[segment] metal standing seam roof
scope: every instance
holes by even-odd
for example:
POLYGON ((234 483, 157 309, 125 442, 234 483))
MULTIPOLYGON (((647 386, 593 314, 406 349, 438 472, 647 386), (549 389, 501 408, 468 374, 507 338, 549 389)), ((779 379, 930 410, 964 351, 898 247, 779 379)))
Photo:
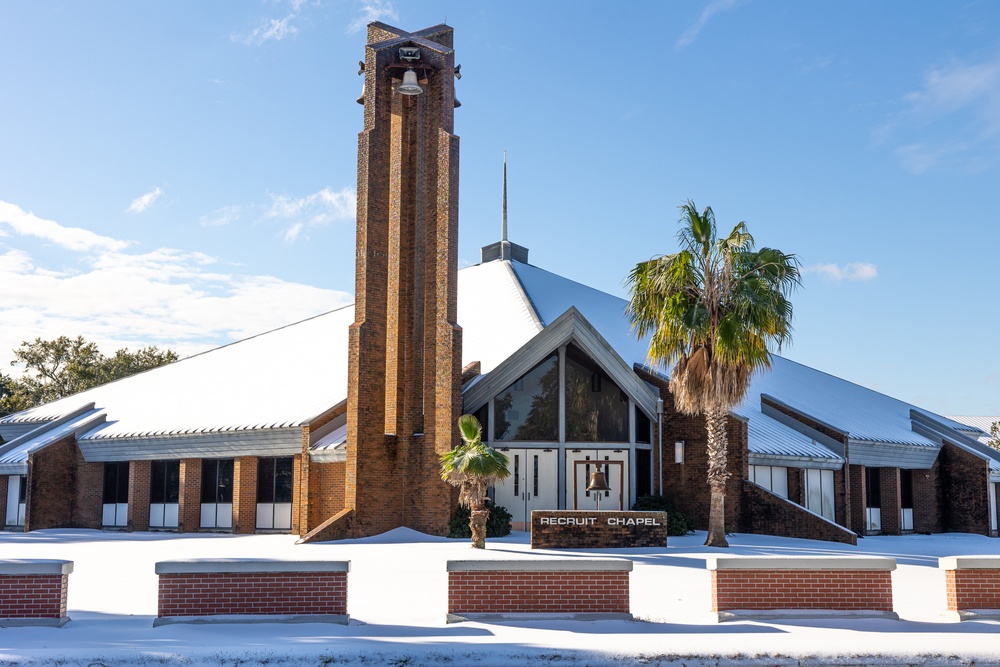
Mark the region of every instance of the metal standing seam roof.
POLYGON ((843 463, 846 459, 805 435, 785 426, 779 422, 759 412, 751 413, 740 412, 739 415, 748 419, 748 437, 749 447, 751 455, 797 458, 819 459, 831 462, 843 463))
POLYGON ((68 420, 61 424, 49 428, 45 425, 40 426, 33 431, 0 447, 0 467, 8 465, 24 464, 28 461, 30 454, 59 441, 73 434, 87 431, 103 423, 105 415, 103 410, 92 408, 84 411, 74 418, 68 420))
POLYGON ((1000 416, 976 415, 971 416, 949 416, 947 419, 969 427, 965 430, 982 432, 984 434, 990 435, 992 424, 1000 422, 1000 416))

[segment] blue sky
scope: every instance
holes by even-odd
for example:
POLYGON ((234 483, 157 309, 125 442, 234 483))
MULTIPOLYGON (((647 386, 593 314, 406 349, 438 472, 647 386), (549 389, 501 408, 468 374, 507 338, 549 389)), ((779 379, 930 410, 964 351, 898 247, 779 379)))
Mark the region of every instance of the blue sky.
POLYGON ((989 2, 819 2, 732 0, 618 3, 323 0, 100 2, 5 0, 0 7, 0 216, 0 367, 9 373, 10 350, 27 338, 82 334, 110 352, 120 346, 161 345, 188 354, 350 303, 354 286, 354 199, 357 135, 362 122, 357 69, 370 19, 416 31, 445 21, 455 28, 457 61, 463 65, 455 130, 461 136, 460 263, 478 263, 479 247, 499 238, 501 155, 508 150, 510 239, 531 249, 531 263, 623 297, 623 279, 635 262, 675 249, 677 207, 687 199, 713 207, 722 228, 746 220, 758 243, 798 254, 805 270, 803 288, 794 296, 796 332, 787 357, 945 414, 1000 414, 996 248, 1000 247, 1000 4, 989 2))

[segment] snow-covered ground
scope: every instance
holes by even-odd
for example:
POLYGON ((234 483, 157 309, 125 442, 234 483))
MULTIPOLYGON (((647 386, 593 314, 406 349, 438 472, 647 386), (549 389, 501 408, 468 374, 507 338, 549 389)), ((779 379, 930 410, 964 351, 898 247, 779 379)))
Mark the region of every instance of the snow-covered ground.
POLYGON ((898 620, 828 620, 713 623, 709 618, 709 576, 704 557, 721 552, 703 547, 704 532, 671 539, 667 549, 646 549, 531 551, 527 532, 489 541, 486 552, 473 552, 467 543, 400 529, 369 539, 296 546, 292 535, 235 536, 206 534, 116 533, 85 530, 44 530, 25 534, 0 532, 0 558, 54 558, 74 561, 68 600, 70 622, 62 628, 0 628, 0 665, 175 665, 408 665, 450 664, 455 666, 510 667, 517 665, 771 665, 1000 665, 1000 621, 945 622, 944 575, 937 567, 938 556, 1000 553, 1000 539, 964 534, 865 538, 855 547, 815 541, 748 535, 731 536, 731 554, 864 554, 896 557, 898 566, 892 577, 898 620), (152 628, 158 586, 153 564, 159 560, 225 557, 350 560, 349 599, 350 625, 314 624, 176 624, 152 628), (636 621, 463 623, 445 624, 447 559, 527 557, 541 555, 629 558, 636 564, 631 577, 631 605, 636 621))

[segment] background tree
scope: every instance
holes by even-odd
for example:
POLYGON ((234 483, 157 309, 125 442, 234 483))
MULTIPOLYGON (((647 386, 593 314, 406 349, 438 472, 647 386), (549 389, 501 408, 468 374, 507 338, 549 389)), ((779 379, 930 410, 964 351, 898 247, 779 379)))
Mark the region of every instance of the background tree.
POLYGON ((991 439, 987 442, 988 446, 1000 451, 1000 422, 993 422, 990 429, 991 439))
POLYGON ((653 364, 671 366, 669 387, 677 410, 684 414, 704 416, 707 433, 710 510, 707 546, 728 546, 725 534, 725 487, 730 474, 727 468, 727 418, 729 410, 744 401, 753 373, 770 365, 770 347, 779 348, 791 338, 792 305, 787 297, 801 281, 796 257, 771 248, 757 249, 744 221, 737 224, 726 237, 718 239, 714 214, 710 207, 700 214, 690 200, 680 208, 680 252, 656 257, 636 265, 626 280, 631 296, 626 310, 639 337, 651 333, 648 357, 653 364))
POLYGON ((442 479, 459 488, 459 504, 470 509, 470 528, 472 536, 472 548, 485 549, 486 527, 490 512, 486 502, 488 486, 509 477, 508 457, 482 442, 482 428, 480 422, 472 414, 461 415, 458 424, 463 443, 445 454, 441 458, 441 471, 442 479))
POLYGON ((14 352, 15 359, 10 365, 24 365, 24 376, 17 378, 0 374, 0 416, 46 403, 83 391, 87 389, 175 361, 179 358, 176 352, 151 346, 134 351, 122 348, 109 357, 102 354, 96 344, 79 336, 75 338, 61 336, 52 340, 37 338, 32 342, 23 342, 14 352))

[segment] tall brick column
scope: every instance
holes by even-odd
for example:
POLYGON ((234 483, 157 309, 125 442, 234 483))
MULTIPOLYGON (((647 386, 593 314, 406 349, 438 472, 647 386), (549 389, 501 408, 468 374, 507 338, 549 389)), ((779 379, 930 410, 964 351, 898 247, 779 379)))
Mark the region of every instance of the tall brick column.
POLYGON ((344 525, 331 527, 333 534, 363 536, 403 526, 438 534, 445 533, 451 509, 451 491, 439 478, 439 456, 456 444, 455 425, 460 413, 461 331, 457 324, 458 137, 454 135, 454 57, 452 28, 442 24, 413 34, 376 22, 369 25, 365 61, 364 129, 359 136, 357 203, 357 252, 355 322, 350 328, 345 505, 344 525), (408 68, 414 68, 424 93, 410 97, 394 90, 408 68), (409 61, 402 59, 401 46, 419 49, 419 57, 409 61))
POLYGON ((151 474, 151 461, 145 460, 134 460, 129 462, 128 504, 128 517, 127 528, 131 531, 149 531, 150 492, 151 474))
POLYGON ((867 531, 866 492, 865 483, 865 465, 846 465, 848 472, 848 479, 846 483, 849 490, 850 505, 849 506, 851 523, 847 527, 861 535, 865 535, 867 531))
POLYGON ((6 513, 7 499, 8 483, 9 477, 6 475, 0 475, 0 529, 6 524, 6 513))
POLYGON ((251 534, 255 532, 256 526, 256 498, 258 463, 257 456, 235 457, 234 464, 233 513, 233 533, 240 534, 251 534))
POLYGON ((879 472, 879 479, 881 495, 881 533, 889 535, 898 535, 902 533, 901 514, 901 485, 899 468, 881 468, 879 472))
POLYGON ((196 532, 200 529, 201 517, 201 481, 202 459, 181 459, 179 467, 179 489, 178 532, 196 532))

